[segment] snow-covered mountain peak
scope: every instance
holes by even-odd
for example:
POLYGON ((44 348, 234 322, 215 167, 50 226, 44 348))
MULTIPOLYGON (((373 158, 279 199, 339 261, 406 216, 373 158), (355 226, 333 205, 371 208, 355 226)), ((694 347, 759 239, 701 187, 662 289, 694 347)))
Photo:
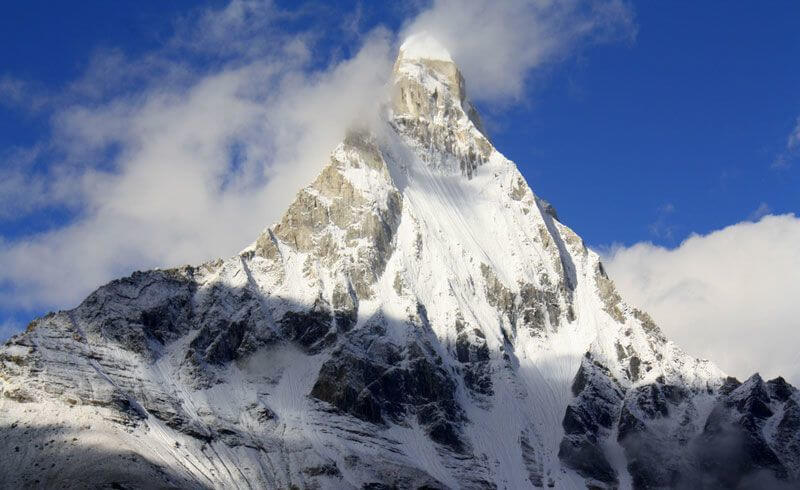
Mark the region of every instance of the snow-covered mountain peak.
POLYGON ((475 169, 489 158, 493 149, 486 136, 481 120, 475 107, 467 97, 466 84, 458 67, 435 39, 425 33, 412 36, 401 47, 393 71, 390 99, 390 121, 397 131, 408 138, 415 145, 426 148, 420 155, 433 167, 448 172, 459 172, 470 177, 475 169))
POLYGON ((800 394, 781 379, 764 382, 758 375, 743 384, 727 378, 711 363, 693 358, 668 341, 647 314, 624 303, 598 258, 533 190, 516 167, 489 142, 457 66, 433 39, 422 36, 404 42, 394 67, 391 100, 376 128, 348 132, 318 176, 298 194, 281 218, 238 255, 200 265, 138 273, 101 287, 75 309, 43 316, 0 349, 0 466, 21 470, 0 476, 0 487, 59 486, 69 477, 76 487, 285 488, 650 488, 668 485, 735 487, 749 472, 770 471, 782 479, 800 478, 800 394), (716 448, 731 434, 748 441, 743 460, 730 465, 716 448), (74 460, 90 462, 76 470, 74 460))

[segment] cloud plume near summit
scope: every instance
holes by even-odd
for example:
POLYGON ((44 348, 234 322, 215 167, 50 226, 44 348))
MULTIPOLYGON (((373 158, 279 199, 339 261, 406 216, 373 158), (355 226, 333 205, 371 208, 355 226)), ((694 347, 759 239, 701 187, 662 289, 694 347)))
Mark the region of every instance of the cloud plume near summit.
POLYGON ((446 0, 406 14, 397 33, 381 25, 364 28, 356 22, 342 22, 337 31, 321 35, 317 25, 329 12, 322 8, 283 9, 268 2, 233 0, 222 8, 200 10, 192 17, 176 19, 174 36, 156 51, 131 55, 116 49, 97 49, 81 77, 59 90, 47 92, 4 74, 0 90, 14 90, 13 103, 47 113, 51 132, 32 147, 5 152, 1 178, 3 219, 18 220, 55 211, 67 215, 66 220, 38 232, 0 240, 0 307, 20 311, 72 306, 99 284, 136 269, 193 263, 237 252, 280 215, 296 191, 312 179, 351 123, 369 121, 383 97, 397 47, 406 35, 423 30, 440 37, 466 75, 472 99, 499 102, 517 99, 531 74, 543 64, 558 60, 583 43, 633 35, 632 13, 619 1, 557 3, 534 1, 497 6, 491 2, 470 2, 467 7, 446 0), (281 25, 303 16, 308 28, 288 32, 281 25), (342 40, 343 46, 331 46, 331 38, 342 40))

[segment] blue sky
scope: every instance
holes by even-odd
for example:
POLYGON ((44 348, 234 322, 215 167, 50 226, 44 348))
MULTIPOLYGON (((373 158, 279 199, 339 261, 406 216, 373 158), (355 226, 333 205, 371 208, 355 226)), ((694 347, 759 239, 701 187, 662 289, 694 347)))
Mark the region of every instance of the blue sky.
MULTIPOLYGON (((265 5, 247 0, 222 1, 54 2, 8 2, 0 19, 0 168, 8 185, 0 187, 0 264, 14 266, 14 273, 0 274, 0 336, 4 337, 44 311, 72 306, 96 285, 132 270, 191 262, 236 252, 276 217, 287 196, 253 201, 271 209, 242 221, 239 232, 202 230, 232 221, 226 213, 203 220, 176 209, 164 213, 169 201, 147 214, 136 200, 114 202, 102 189, 124 193, 132 187, 119 182, 150 155, 170 154, 170 148, 141 150, 153 120, 167 119, 177 125, 201 124, 203 94, 225 92, 230 76, 252 93, 249 100, 259 105, 277 91, 293 103, 268 102, 257 115, 242 106, 233 120, 245 135, 218 128, 198 127, 197 132, 221 138, 220 148, 240 148, 244 162, 222 164, 247 193, 256 182, 294 190, 309 178, 315 167, 298 164, 311 156, 283 146, 288 133, 314 135, 319 165, 335 142, 335 132, 315 120, 313 100, 327 105, 334 93, 347 92, 341 102, 362 103, 376 76, 369 69, 383 70, 401 32, 417 25, 442 25, 441 17, 457 19, 447 27, 458 32, 458 15, 447 16, 450 2, 412 2, 389 8, 368 1, 265 5), (106 209, 134 205, 139 213, 121 220, 106 209), (268 161, 271 149, 293 162, 291 167, 268 161), (272 136, 254 144, 253 127, 272 136), (111 238, 133 228, 132 237, 111 238)), ((495 146, 517 163, 536 193, 553 202, 563 220, 595 248, 651 242, 674 251, 693 233, 705 235, 740 222, 800 211, 800 131, 800 90, 800 3, 792 1, 756 2, 610 2, 606 4, 626 13, 624 20, 602 18, 591 9, 559 11, 561 25, 593 20, 592 34, 556 34, 555 49, 535 51, 549 35, 487 38, 489 43, 507 44, 509 55, 496 66, 513 69, 519 56, 519 73, 481 71, 481 59, 465 46, 460 51, 468 87, 477 87, 477 100, 495 146)), ((214 147, 200 157, 210 175, 227 183, 231 176, 220 175, 214 157, 242 160, 214 147)), ((220 192, 208 209, 234 209, 239 200, 220 192)), ((519 16, 534 31, 548 32, 554 21, 519 16)), ((187 202, 208 202, 186 190, 187 202)), ((240 99, 232 95, 213 110, 240 99)), ((170 169, 171 161, 165 160, 157 169, 170 169)))
POLYGON ((639 34, 630 45, 603 45, 557 68, 541 89, 532 93, 533 104, 513 112, 495 138, 496 144, 518 162, 540 193, 552 199, 566 220, 591 244, 648 240, 673 246, 692 232, 704 233, 745 219, 764 203, 775 213, 800 211, 800 165, 772 169, 800 115, 800 3, 794 2, 640 2, 634 3, 639 34), (586 194, 597 196, 587 205, 586 194))

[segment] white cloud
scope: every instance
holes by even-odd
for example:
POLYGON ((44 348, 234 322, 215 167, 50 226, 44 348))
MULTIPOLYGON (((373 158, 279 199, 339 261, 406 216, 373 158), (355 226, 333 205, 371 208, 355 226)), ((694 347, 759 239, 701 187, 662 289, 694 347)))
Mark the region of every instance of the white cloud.
POLYGON ((432 32, 448 49, 463 72, 471 97, 496 102, 516 98, 521 95, 532 69, 565 56, 582 41, 596 41, 608 39, 632 38, 635 34, 632 12, 619 0, 600 2, 555 2, 548 0, 532 0, 509 2, 482 0, 463 2, 455 0, 436 0, 430 9, 422 13, 406 25, 405 33, 432 32))
MULTIPOLYGON (((34 235, 0 241, 0 311, 69 307, 102 283, 131 270, 199 262, 233 254, 255 239, 259 231, 277 219, 300 187, 312 180, 352 121, 367 122, 384 94, 398 37, 383 27, 355 35, 353 22, 325 28, 343 30, 342 39, 357 40, 355 55, 340 60, 336 46, 330 61, 320 60, 319 52, 329 47, 316 20, 306 32, 283 32, 282 22, 306 13, 282 10, 267 1, 233 0, 221 8, 195 12, 178 21, 175 35, 158 50, 133 58, 114 48, 95 52, 84 74, 56 94, 44 94, 53 132, 37 146, 36 165, 19 163, 0 176, 8 178, 0 202, 17 220, 39 210, 67 205, 76 216, 65 224, 34 235)), ((452 2, 438 2, 408 22, 410 26, 426 25, 450 40, 452 49, 463 59, 466 76, 475 76, 479 96, 486 98, 514 97, 522 88, 527 72, 605 27, 630 20, 626 10, 613 1, 595 4, 609 7, 564 8, 535 3, 492 9, 496 15, 486 18, 486 3, 465 8, 452 2), (449 12, 470 36, 453 37, 455 24, 443 21, 449 12), (532 33, 509 36, 505 22, 532 33), (488 71, 479 66, 482 56, 489 62, 488 71), (507 70, 502 76, 491 76, 491 70, 507 70)), ((8 83, 7 91, 16 90, 21 101, 25 85, 8 83)))
POLYGON ((776 216, 766 216, 757 222, 744 222, 704 235, 692 235, 673 250, 646 243, 612 249, 605 259, 605 265, 623 297, 632 304, 647 310, 662 328, 667 336, 692 354, 713 360, 725 371, 742 379, 757 371, 768 377, 781 375, 800 385, 800 302, 796 301, 800 276, 800 219, 792 214, 776 216))
MULTIPOLYGON (((18 240, 0 242, 0 283, 6 291, 0 298, 0 308, 13 309, 72 305, 100 284, 132 269, 192 263, 235 253, 255 238, 260 230, 278 218, 298 188, 312 180, 352 120, 364 120, 364 113, 376 105, 386 78, 391 70, 391 41, 385 31, 378 30, 365 36, 360 51, 353 57, 317 71, 309 69, 307 52, 295 37, 287 39, 281 51, 261 52, 260 56, 225 64, 216 70, 195 77, 175 62, 154 79, 141 80, 146 89, 113 96, 103 103, 106 80, 97 74, 112 71, 117 79, 127 75, 113 70, 131 64, 128 75, 138 78, 153 65, 167 66, 171 62, 167 54, 153 53, 141 60, 121 61, 119 53, 93 60, 76 93, 92 94, 83 102, 64 105, 53 114, 53 139, 47 143, 61 159, 50 163, 47 174, 29 174, 19 165, 5 173, 4 187, 14 185, 4 194, 4 209, 16 212, 78 201, 81 214, 64 226, 18 240), (16 197, 28 195, 24 206, 13 201, 16 197), (111 151, 115 155, 109 160, 103 157, 111 151)), ((233 14, 224 14, 226 24, 233 14)))

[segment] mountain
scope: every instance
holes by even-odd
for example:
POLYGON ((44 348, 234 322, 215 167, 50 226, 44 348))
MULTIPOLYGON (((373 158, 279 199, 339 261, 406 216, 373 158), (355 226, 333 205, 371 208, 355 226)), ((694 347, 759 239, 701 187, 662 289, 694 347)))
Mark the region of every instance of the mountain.
POLYGON ((695 488, 797 486, 800 473, 800 394, 781 378, 764 382, 757 374, 743 383, 727 377, 709 361, 694 359, 667 340, 647 314, 622 302, 598 257, 558 217, 552 205, 534 195, 515 165, 492 147, 474 107, 467 99, 464 79, 446 51, 430 36, 416 35, 401 46, 380 124, 350 131, 313 183, 300 191, 283 216, 237 256, 196 266, 139 272, 101 287, 74 309, 40 317, 0 348, 0 487, 215 488, 695 488))

